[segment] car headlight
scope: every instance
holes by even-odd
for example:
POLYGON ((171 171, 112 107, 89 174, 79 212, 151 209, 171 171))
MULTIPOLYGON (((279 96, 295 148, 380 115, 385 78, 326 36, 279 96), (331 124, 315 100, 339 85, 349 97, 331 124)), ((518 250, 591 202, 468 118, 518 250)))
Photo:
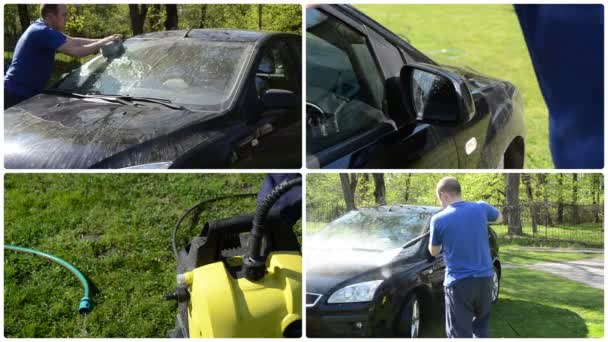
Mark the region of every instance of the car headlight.
POLYGON ((346 303, 363 302, 367 302, 371 301, 377 289, 384 280, 377 280, 373 281, 366 282, 349 285, 334 292, 328 299, 328 303, 346 303))
POLYGON ((133 166, 126 167, 123 169, 167 169, 171 166, 173 162, 156 162, 158 163, 153 163, 137 165, 133 166))

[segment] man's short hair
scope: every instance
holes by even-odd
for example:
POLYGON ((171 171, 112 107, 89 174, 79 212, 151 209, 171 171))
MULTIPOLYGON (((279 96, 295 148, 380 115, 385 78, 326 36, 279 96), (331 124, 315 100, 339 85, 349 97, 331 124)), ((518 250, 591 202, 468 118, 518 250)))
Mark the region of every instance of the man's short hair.
POLYGON ((40 7, 40 17, 44 19, 47 15, 51 13, 56 14, 58 13, 58 4, 42 4, 40 7))
POLYGON ((453 195, 460 195, 461 193, 461 187, 457 179, 453 177, 444 177, 438 182, 436 192, 437 190, 437 194, 439 194, 443 192, 449 193, 453 195))

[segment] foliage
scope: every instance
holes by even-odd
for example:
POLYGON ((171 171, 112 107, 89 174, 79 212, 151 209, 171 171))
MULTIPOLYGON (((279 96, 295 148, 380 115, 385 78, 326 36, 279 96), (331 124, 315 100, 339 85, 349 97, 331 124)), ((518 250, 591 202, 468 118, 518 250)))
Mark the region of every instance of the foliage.
MULTIPOLYGON (((176 265, 171 249, 171 230, 177 219, 185 210, 200 200, 233 193, 257 192, 265 175, 252 174, 9 174, 5 178, 5 243, 40 249, 65 259, 81 269, 95 287, 93 297, 94 308, 84 321, 77 314, 77 305, 82 293, 80 285, 70 273, 44 259, 5 251, 4 268, 4 299, 5 337, 87 337, 165 337, 175 323, 176 303, 163 301, 162 294, 174 290, 176 265)), ((198 233, 206 220, 253 212, 256 202, 254 198, 223 201, 206 208, 198 221, 187 219, 181 227, 178 237, 178 245, 183 245, 198 233)))

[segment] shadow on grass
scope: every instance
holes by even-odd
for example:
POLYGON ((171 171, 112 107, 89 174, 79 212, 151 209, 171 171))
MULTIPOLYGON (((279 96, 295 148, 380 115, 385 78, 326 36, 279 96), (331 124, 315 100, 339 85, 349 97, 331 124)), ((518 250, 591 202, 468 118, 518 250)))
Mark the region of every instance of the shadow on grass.
POLYGON ((512 338, 520 337, 533 338, 566 338, 587 337, 589 332, 584 319, 573 311, 530 301, 508 299, 504 299, 493 307, 490 332, 491 337, 512 338))

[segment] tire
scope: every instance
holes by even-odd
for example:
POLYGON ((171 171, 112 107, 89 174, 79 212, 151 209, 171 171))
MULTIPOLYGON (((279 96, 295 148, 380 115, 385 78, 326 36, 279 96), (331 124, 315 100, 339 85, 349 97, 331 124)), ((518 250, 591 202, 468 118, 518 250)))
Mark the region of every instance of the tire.
POLYGON ((500 269, 496 266, 494 266, 494 274, 492 278, 493 285, 491 295, 492 293, 491 299, 491 303, 493 304, 497 304, 499 300, 500 286, 500 269))
POLYGON ((422 325, 421 304, 422 303, 419 297, 413 292, 406 300, 400 314, 396 329, 397 335, 399 337, 415 338, 419 336, 422 325))

